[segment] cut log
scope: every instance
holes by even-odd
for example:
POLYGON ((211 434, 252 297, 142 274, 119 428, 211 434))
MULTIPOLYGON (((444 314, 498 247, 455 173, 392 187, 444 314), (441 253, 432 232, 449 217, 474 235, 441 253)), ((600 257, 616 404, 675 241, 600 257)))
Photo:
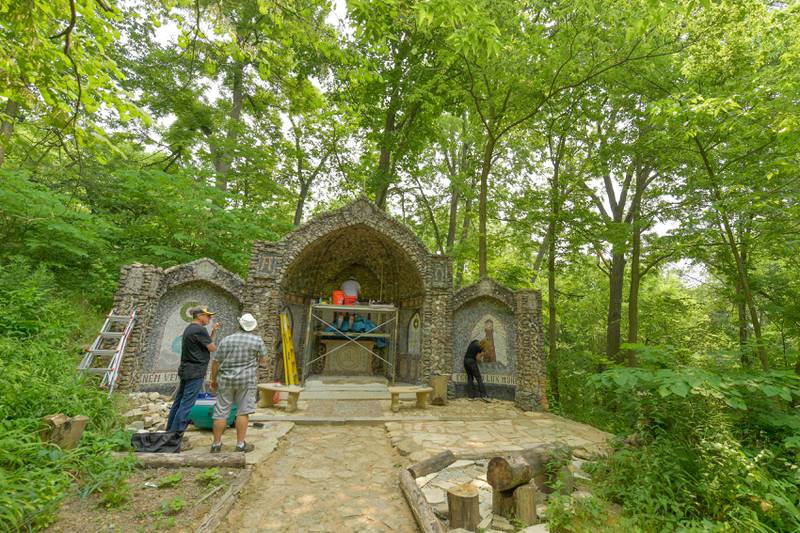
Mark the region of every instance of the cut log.
POLYGON ((407 469, 414 479, 427 475, 431 473, 440 471, 456 461, 456 457, 450 450, 446 450, 423 461, 413 465, 407 469))
POLYGON ((492 492, 492 514, 496 516, 501 516, 507 518, 513 518, 514 504, 513 490, 509 490, 503 491, 495 489, 492 492))
POLYGON ((538 490, 546 494, 552 493, 552 489, 546 485, 555 481, 555 476, 548 476, 548 468, 552 472, 558 472, 559 467, 569 462, 570 456, 570 448, 560 443, 542 445, 512 453, 509 457, 496 457, 492 459, 487 467, 487 482, 495 488, 502 490, 510 490, 531 480, 535 481, 538 490), (527 471, 522 465, 528 465, 527 471), (529 478, 525 479, 526 474, 529 478))
POLYGON ((471 531, 476 531, 480 521, 479 500, 478 491, 476 487, 470 483, 466 483, 452 488, 447 491, 448 515, 450 529, 462 528, 471 531))
MULTIPOLYGON (((227 453, 204 453, 200 454, 164 453, 137 453, 133 454, 136 460, 140 462, 144 468, 169 468, 192 467, 208 468, 213 467, 244 468, 246 465, 245 458, 245 454, 240 452, 231 452, 227 453)), ((129 455, 125 453, 114 453, 115 457, 125 458, 129 455)))
POLYGON ((494 457, 489 462, 487 468, 487 482, 497 491, 509 490, 529 482, 533 475, 531 467, 523 457, 494 457))
POLYGON ((527 526, 537 524, 539 520, 536 508, 537 500, 537 489, 534 483, 530 483, 520 486, 515 489, 513 494, 515 510, 515 518, 527 526))
POLYGON ((444 533, 444 529, 439 521, 434 514, 424 495, 417 485, 415 480, 407 469, 400 472, 400 483, 401 489, 418 524, 420 529, 424 533, 444 533))

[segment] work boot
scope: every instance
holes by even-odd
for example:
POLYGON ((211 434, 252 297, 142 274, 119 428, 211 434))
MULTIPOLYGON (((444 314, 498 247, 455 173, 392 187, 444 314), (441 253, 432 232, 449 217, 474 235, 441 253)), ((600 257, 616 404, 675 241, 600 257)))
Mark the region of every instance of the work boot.
POLYGON ((480 400, 486 403, 491 403, 491 400, 487 397, 481 397, 480 400))
POLYGON ((243 452, 245 453, 250 452, 254 450, 254 445, 253 445, 249 443, 245 442, 240 445, 238 443, 234 449, 238 452, 243 452))
POLYGON ((210 451, 210 453, 220 453, 221 451, 221 443, 212 443, 210 451))

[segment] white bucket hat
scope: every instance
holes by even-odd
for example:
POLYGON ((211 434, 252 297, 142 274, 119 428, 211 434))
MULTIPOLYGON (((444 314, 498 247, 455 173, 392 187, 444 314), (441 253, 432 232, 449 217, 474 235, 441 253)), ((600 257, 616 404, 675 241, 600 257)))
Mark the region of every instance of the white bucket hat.
POLYGON ((257 327, 257 322, 255 318, 250 313, 246 313, 238 319, 239 323, 244 331, 249 332, 253 330, 257 327))

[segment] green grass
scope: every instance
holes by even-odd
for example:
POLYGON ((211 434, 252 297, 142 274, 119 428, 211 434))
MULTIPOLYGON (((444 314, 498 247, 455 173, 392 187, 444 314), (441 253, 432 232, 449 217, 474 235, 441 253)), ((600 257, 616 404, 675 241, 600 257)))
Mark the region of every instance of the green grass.
POLYGON ((129 448, 129 436, 124 430, 114 401, 109 401, 107 394, 99 389, 94 378, 87 380, 75 372, 82 353, 81 342, 93 335, 98 323, 97 313, 75 298, 57 291, 51 275, 43 269, 34 269, 21 259, 0 265, 0 323, 3 327, 0 331, 0 531, 23 531, 39 529, 52 522, 61 500, 74 488, 84 497, 96 492, 104 506, 116 506, 126 501, 129 491, 126 480, 134 461, 115 459, 110 452, 129 448), (38 434, 43 416, 55 413, 89 416, 90 421, 78 447, 67 451, 41 441, 38 434))

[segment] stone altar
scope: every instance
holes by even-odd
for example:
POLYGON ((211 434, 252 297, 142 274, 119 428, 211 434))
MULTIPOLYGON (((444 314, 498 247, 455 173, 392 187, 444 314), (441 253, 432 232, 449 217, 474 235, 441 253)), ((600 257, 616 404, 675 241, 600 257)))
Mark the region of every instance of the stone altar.
POLYGON ((335 352, 325 357, 325 363, 323 374, 328 375, 373 375, 372 364, 373 355, 366 350, 374 350, 374 341, 360 340, 353 342, 343 339, 320 339, 320 343, 325 347, 325 353, 335 352))

